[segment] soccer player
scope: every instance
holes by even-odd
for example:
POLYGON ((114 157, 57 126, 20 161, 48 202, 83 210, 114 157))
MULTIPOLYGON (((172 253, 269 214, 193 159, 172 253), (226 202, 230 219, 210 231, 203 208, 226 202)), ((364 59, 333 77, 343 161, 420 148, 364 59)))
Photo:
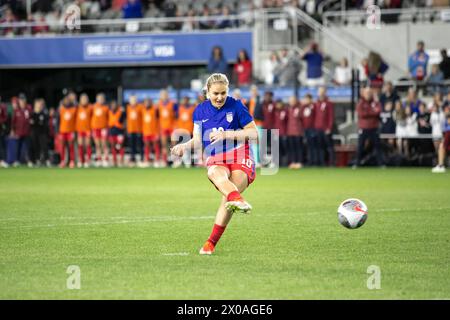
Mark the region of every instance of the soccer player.
POLYGON ((129 103, 127 106, 126 112, 128 140, 130 144, 131 154, 129 166, 132 167, 136 166, 136 154, 138 153, 138 149, 141 150, 142 138, 142 105, 138 103, 137 97, 133 94, 129 99, 129 103))
POLYGON ((144 99, 144 107, 142 110, 142 126, 143 134, 144 150, 144 154, 145 162, 144 167, 148 167, 151 165, 150 156, 152 149, 154 153, 154 160, 153 164, 155 168, 159 167, 160 155, 159 135, 158 120, 158 111, 156 107, 151 99, 144 99))
POLYGON ((312 166, 318 164, 318 157, 317 138, 316 131, 314 127, 315 115, 316 110, 312 95, 308 93, 303 99, 301 110, 302 123, 304 129, 307 147, 307 155, 308 159, 307 164, 312 166))
POLYGON ((211 235, 200 250, 200 254, 212 255, 220 238, 234 213, 249 213, 252 208, 250 204, 244 200, 241 194, 255 179, 255 167, 249 145, 249 140, 257 140, 258 135, 256 126, 246 107, 240 101, 228 96, 229 81, 224 74, 215 73, 208 78, 206 83, 208 99, 197 106, 193 114, 194 126, 193 138, 186 143, 178 144, 172 148, 172 155, 180 157, 193 148, 203 146, 205 156, 209 156, 206 161, 208 178, 222 195, 222 201, 218 210, 211 235))
MULTIPOLYGON (((179 106, 178 111, 178 117, 176 123, 176 132, 175 130, 176 136, 172 141, 178 141, 179 137, 183 137, 187 140, 192 137, 193 127, 193 113, 195 109, 190 103, 189 99, 186 95, 182 100, 179 106)), ((190 167, 191 161, 190 153, 186 152, 183 157, 183 162, 186 167, 190 167)), ((174 167, 177 167, 181 165, 181 161, 174 161, 174 167)))
POLYGON ((332 102, 328 99, 327 95, 326 86, 321 86, 318 90, 318 99, 315 105, 315 112, 314 125, 317 137, 318 145, 318 159, 320 167, 325 165, 325 150, 327 153, 327 157, 329 165, 331 166, 335 164, 335 158, 333 142, 332 136, 332 132, 334 120, 334 106, 332 102))
POLYGON ((99 93, 96 97, 96 102, 92 108, 91 126, 92 132, 92 136, 95 144, 96 156, 96 166, 102 165, 107 168, 108 164, 108 147, 107 143, 108 133, 108 115, 109 109, 105 102, 105 97, 103 93, 99 93), (102 157, 102 151, 103 153, 103 160, 102 157))
POLYGON ((114 99, 110 103, 110 108, 108 118, 109 136, 108 138, 113 159, 113 165, 116 166, 122 167, 124 163, 124 125, 126 117, 126 114, 121 106, 120 107, 114 99), (117 161, 117 151, 119 151, 120 157, 120 162, 117 161))
POLYGON ((167 90, 161 90, 160 95, 160 99, 158 105, 159 121, 161 144, 163 161, 162 166, 167 166, 168 156, 168 148, 170 143, 170 139, 175 123, 177 105, 169 99, 169 95, 167 90))
MULTIPOLYGON (((260 100, 259 91, 257 85, 252 85, 250 88, 250 98, 248 103, 249 113, 253 117, 258 130, 258 135, 262 137, 263 131, 263 123, 262 104, 260 100)), ((257 168, 260 166, 260 148, 259 144, 252 144, 252 151, 255 158, 255 164, 257 168)))
POLYGON ((76 123, 76 127, 78 150, 78 167, 84 167, 88 169, 91 158, 92 153, 91 142, 91 126, 92 107, 89 103, 89 98, 87 94, 84 93, 80 95, 80 103, 77 109, 76 123))
POLYGON ((77 109, 75 105, 71 104, 68 96, 65 96, 59 109, 59 129, 60 137, 62 145, 61 152, 61 158, 60 167, 63 168, 66 166, 66 146, 69 150, 69 168, 75 168, 74 155, 74 141, 75 137, 76 115, 77 109))

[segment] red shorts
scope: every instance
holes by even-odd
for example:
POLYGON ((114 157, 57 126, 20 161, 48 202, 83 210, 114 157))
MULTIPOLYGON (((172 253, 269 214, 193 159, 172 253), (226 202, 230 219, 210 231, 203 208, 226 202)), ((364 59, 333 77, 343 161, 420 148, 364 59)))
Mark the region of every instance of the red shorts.
POLYGON ((145 136, 144 134, 143 139, 143 141, 146 142, 157 142, 158 140, 158 136, 156 135, 151 135, 145 136))
POLYGON ((444 146, 444 150, 448 152, 450 152, 450 131, 446 131, 445 133, 444 131, 444 142, 443 140, 444 146))
POLYGON ((109 138, 109 142, 112 144, 123 144, 124 140, 124 135, 110 135, 109 138))
POLYGON ((214 165, 223 166, 227 168, 231 172, 236 170, 240 170, 246 173, 248 180, 248 186, 256 179, 256 174, 255 163, 250 153, 249 145, 245 145, 222 154, 211 156, 207 158, 206 163, 207 168, 208 168, 214 165))
POLYGON ((107 138, 108 134, 108 129, 106 128, 102 128, 104 129, 92 129, 92 137, 95 139, 103 139, 107 138))
POLYGON ((80 138, 90 138, 91 134, 91 132, 89 131, 86 131, 82 132, 77 132, 77 136, 80 138))
POLYGON ((170 137, 172 134, 173 130, 171 129, 161 129, 161 136, 168 137, 170 137))
POLYGON ((75 136, 73 132, 69 133, 61 133, 59 134, 60 136, 61 141, 66 142, 73 142, 75 136))

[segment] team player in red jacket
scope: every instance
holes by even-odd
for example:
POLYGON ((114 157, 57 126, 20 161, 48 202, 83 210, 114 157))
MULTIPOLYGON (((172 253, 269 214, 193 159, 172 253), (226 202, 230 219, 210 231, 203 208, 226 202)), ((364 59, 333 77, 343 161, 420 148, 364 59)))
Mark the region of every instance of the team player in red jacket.
MULTIPOLYGON (((283 101, 280 99, 278 99, 275 104, 274 115, 273 129, 279 129, 279 151, 280 149, 279 159, 280 165, 284 165, 288 150, 287 143, 287 120, 288 112, 283 101)), ((273 156, 273 151, 272 154, 273 156)))
POLYGON ((363 89, 361 98, 357 105, 358 124, 359 130, 358 140, 357 159, 354 168, 360 165, 363 157, 366 141, 369 140, 374 150, 378 167, 382 165, 382 160, 379 134, 380 114, 382 109, 379 101, 374 99, 374 95, 372 90, 369 86, 363 89))
POLYGON ((302 167, 303 159, 303 131, 301 107, 295 95, 289 98, 288 112, 287 127, 288 151, 288 158, 289 168, 294 169, 299 169, 302 167))
POLYGON ((306 94, 303 100, 301 109, 302 121, 307 147, 307 165, 317 165, 318 163, 317 137, 315 127, 314 129, 316 107, 311 94, 306 94))
POLYGON ((5 104, 1 103, 1 96, 0 98, 0 167, 5 167, 5 168, 9 167, 9 166, 6 161, 6 139, 7 133, 8 115, 7 108, 5 104))
POLYGON ((11 136, 18 139, 17 150, 17 159, 14 165, 17 166, 21 160, 21 157, 31 168, 32 164, 29 157, 30 142, 31 124, 30 122, 32 113, 32 108, 27 102, 26 98, 24 94, 19 94, 18 106, 13 111, 11 127, 11 136))
POLYGON ((319 165, 321 166, 325 165, 325 150, 327 151, 328 157, 328 161, 330 165, 334 165, 335 161, 334 148, 333 144, 332 133, 334 118, 334 106, 332 102, 328 100, 326 93, 326 87, 322 86, 318 90, 318 99, 315 105, 315 110, 314 127, 316 131, 318 148, 318 157, 319 165))

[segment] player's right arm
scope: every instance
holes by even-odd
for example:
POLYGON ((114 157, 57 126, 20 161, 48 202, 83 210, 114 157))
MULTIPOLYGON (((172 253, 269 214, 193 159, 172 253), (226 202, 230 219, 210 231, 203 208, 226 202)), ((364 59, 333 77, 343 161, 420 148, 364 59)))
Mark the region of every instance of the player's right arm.
POLYGON ((176 156, 181 157, 183 156, 184 152, 188 150, 197 149, 201 148, 202 144, 202 139, 201 128, 199 124, 195 123, 194 122, 193 137, 189 141, 175 145, 171 150, 171 153, 176 156))

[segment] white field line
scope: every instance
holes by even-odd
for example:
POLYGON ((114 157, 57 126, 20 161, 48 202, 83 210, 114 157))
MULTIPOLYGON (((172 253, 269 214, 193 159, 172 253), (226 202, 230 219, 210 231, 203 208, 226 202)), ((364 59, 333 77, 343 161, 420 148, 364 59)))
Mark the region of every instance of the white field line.
POLYGON ((164 256, 187 256, 190 254, 187 252, 181 252, 179 253, 167 253, 161 254, 164 256))
POLYGON ((113 221, 94 221, 88 222, 68 223, 64 223, 60 224, 56 223, 43 224, 29 225, 22 225, 12 226, 0 227, 0 230, 9 229, 35 228, 42 228, 61 227, 82 226, 105 225, 122 224, 135 223, 158 222, 186 221, 187 220, 196 220, 213 219, 215 216, 200 216, 178 217, 169 216, 167 217, 150 217, 134 219, 128 219, 113 221))
MULTIPOLYGON (((169 216, 141 217, 70 217, 44 218, 29 217, 11 218, 0 219, 0 221, 31 221, 35 220, 42 221, 49 220, 53 223, 43 224, 22 225, 10 226, 0 226, 0 230, 11 229, 34 228, 45 228, 79 226, 107 225, 137 223, 160 222, 185 221, 192 220, 197 220, 214 219, 214 214, 209 216, 189 216, 185 217, 169 216), (85 221, 87 222, 65 223, 52 222, 59 219, 60 220, 76 220, 85 221), (97 219, 101 221, 94 221, 97 219)), ((428 207, 426 208, 385 208, 374 210, 369 209, 369 213, 403 212, 416 211, 450 211, 450 207, 444 207, 432 208, 428 207)), ((271 217, 283 217, 293 215, 290 213, 281 212, 281 213, 268 215, 262 214, 258 215, 258 218, 271 217)), ((309 215, 326 214, 331 212, 329 211, 308 211, 304 214, 309 215)))

